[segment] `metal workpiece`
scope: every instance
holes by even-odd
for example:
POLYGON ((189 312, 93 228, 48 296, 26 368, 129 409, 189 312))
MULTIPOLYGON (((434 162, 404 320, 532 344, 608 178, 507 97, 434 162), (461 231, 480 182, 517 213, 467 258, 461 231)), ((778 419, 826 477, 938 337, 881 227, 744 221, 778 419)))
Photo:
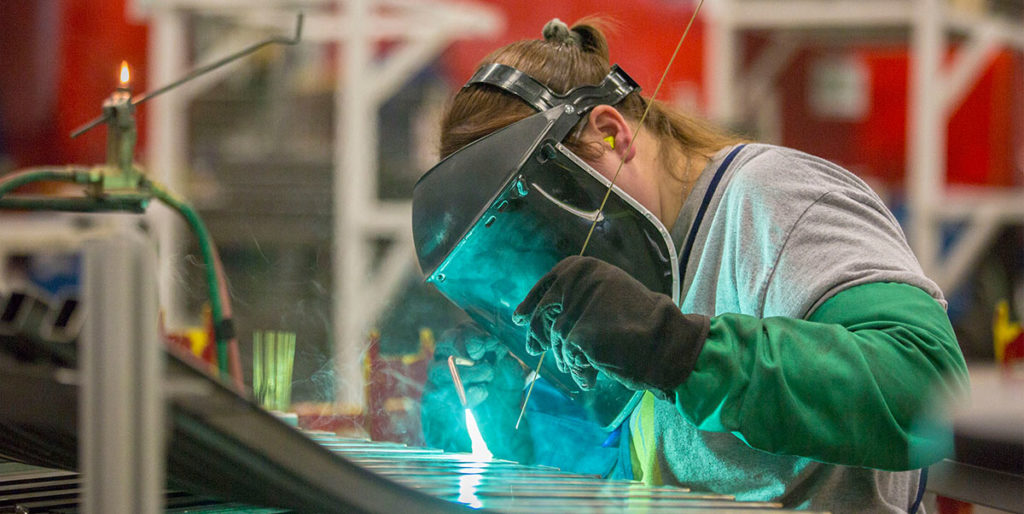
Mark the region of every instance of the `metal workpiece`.
MULTIPOLYGON (((168 509, 187 506, 197 513, 208 507, 251 512, 254 506, 284 509, 289 512, 463 512, 473 508, 496 512, 657 512, 669 510, 699 510, 719 512, 783 512, 777 503, 739 501, 730 496, 666 486, 652 487, 630 480, 612 480, 562 470, 390 442, 339 437, 333 433, 304 431, 289 425, 216 380, 167 354, 163 383, 166 423, 166 472, 168 489, 162 499, 168 509)), ((102 435, 92 429, 83 441, 76 431, 80 421, 96 428, 97 416, 79 419, 74 410, 80 390, 77 380, 55 380, 75 370, 56 370, 43 363, 28 366, 0 354, 0 395, 16 400, 0 403, 0 454, 32 464, 76 470, 76 446, 92 445, 91 439, 102 435), (48 399, 44 404, 36 400, 40 395, 48 399)), ((10 478, 0 465, 0 510, 28 505, 36 506, 28 512, 49 512, 78 506, 83 485, 78 474, 41 469, 10 478)), ((113 413, 117 405, 95 404, 113 413)), ((111 495, 121 486, 109 482, 111 495)), ((113 497, 97 499, 109 506, 113 497)))
POLYGON ((782 512, 781 504, 769 502, 742 502, 729 495, 692 491, 685 488, 666 486, 648 486, 633 480, 607 480, 595 475, 583 475, 543 466, 531 466, 498 459, 484 459, 470 454, 445 452, 437 449, 412 447, 392 442, 380 442, 339 437, 331 433, 307 432, 307 436, 334 453, 389 480, 426 494, 473 508, 505 512, 571 511, 588 512, 652 511, 688 509, 701 509, 719 512, 782 512))
MULTIPOLYGON (((684 509, 780 512, 780 504, 739 501, 731 496, 666 486, 650 487, 632 480, 613 480, 542 466, 392 442, 341 437, 333 433, 299 430, 176 354, 156 341, 157 312, 152 282, 153 254, 136 236, 87 243, 85 269, 90 279, 81 300, 85 318, 77 351, 56 359, 41 351, 31 363, 0 347, 0 457, 0 513, 27 507, 29 513, 64 512, 151 512, 177 508, 252 511, 255 507, 292 512, 463 512, 473 509, 502 512, 649 512, 684 509), (2 461, 6 458, 55 469, 13 470, 2 461)), ((14 334, 20 345, 39 345, 37 339, 14 334)))

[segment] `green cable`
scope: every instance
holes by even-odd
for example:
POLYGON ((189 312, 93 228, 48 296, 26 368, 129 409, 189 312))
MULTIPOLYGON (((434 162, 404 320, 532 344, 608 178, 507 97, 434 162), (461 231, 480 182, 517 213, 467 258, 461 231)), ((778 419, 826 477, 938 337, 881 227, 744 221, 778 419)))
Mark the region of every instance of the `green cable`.
POLYGON ((200 249, 205 265, 205 273, 209 292, 214 333, 217 347, 218 367, 222 378, 227 377, 229 368, 227 342, 221 335, 223 316, 222 308, 212 248, 212 239, 206 227, 194 209, 185 202, 150 180, 143 178, 139 185, 153 193, 154 197, 178 212, 188 223, 198 239, 200 249))
POLYGON ((85 183, 90 182, 90 174, 86 171, 78 169, 55 170, 51 169, 38 169, 25 171, 13 176, 2 179, 0 179, 0 197, 32 182, 53 181, 85 183))
MULTIPOLYGON (((221 335, 223 314, 212 249, 212 239, 205 225, 194 210, 189 205, 155 183, 143 177, 140 181, 140 187, 151 192, 153 196, 178 212, 187 222, 197 237, 205 265, 206 277, 210 298, 212 317, 217 348, 218 365, 222 378, 227 377, 229 368, 227 342, 221 335)), ((64 170, 42 169, 25 171, 0 180, 0 197, 29 183, 45 181, 56 181, 91 184, 96 180, 88 170, 70 168, 64 170)))

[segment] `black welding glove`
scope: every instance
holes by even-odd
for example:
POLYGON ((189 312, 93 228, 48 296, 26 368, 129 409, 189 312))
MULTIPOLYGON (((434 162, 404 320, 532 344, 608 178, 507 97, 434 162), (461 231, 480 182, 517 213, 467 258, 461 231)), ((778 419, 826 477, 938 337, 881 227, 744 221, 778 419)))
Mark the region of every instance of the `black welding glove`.
POLYGON ((532 461, 532 447, 528 438, 529 430, 514 430, 522 395, 526 372, 519 363, 497 339, 471 323, 466 323, 443 333, 436 344, 433 362, 429 367, 421 405, 421 420, 425 442, 430 446, 451 451, 471 451, 470 440, 466 431, 464 409, 457 395, 447 362, 449 356, 456 357, 457 368, 465 391, 467 405, 473 412, 485 441, 495 457, 526 463, 532 461))
POLYGON ((599 370, 633 390, 649 390, 663 399, 674 398, 673 391, 686 380, 694 366, 708 333, 710 320, 707 316, 683 314, 668 296, 653 292, 619 268, 591 257, 572 256, 561 261, 547 274, 539 280, 513 314, 513 321, 520 326, 528 326, 527 350, 534 356, 549 350, 560 371, 569 373, 582 389, 594 388, 599 370))

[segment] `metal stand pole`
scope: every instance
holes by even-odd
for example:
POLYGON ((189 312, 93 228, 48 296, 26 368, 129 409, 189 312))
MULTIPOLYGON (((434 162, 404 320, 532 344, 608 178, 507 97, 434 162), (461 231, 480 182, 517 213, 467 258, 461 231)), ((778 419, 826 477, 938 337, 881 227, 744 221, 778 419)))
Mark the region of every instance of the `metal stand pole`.
POLYGON ((81 299, 85 317, 79 345, 79 464, 83 482, 82 504, 84 513, 130 512, 144 514, 162 512, 165 457, 163 426, 162 365, 158 337, 156 289, 156 256, 151 244, 136 232, 122 229, 88 241, 84 244, 83 289, 81 299))

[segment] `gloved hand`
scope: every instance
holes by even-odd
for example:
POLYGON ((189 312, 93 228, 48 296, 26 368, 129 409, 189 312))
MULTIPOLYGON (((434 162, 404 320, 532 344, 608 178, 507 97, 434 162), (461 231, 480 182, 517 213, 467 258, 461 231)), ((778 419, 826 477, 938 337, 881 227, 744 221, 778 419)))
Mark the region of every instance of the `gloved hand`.
POLYGON ((473 365, 457 365, 458 371, 465 390, 467 405, 473 412, 485 441, 495 457, 527 463, 532 461, 532 447, 529 437, 529 430, 514 430, 521 402, 526 371, 497 339, 471 323, 466 323, 445 332, 436 344, 433 362, 429 368, 421 405, 421 421, 425 442, 430 446, 451 451, 470 451, 471 447, 465 424, 465 413, 454 386, 447 362, 450 355, 460 360, 472 361, 473 365))
POLYGON ((534 356, 549 350, 560 371, 569 373, 582 389, 594 388, 599 370, 633 390, 650 390, 663 399, 673 398, 673 391, 687 379, 695 364, 709 330, 709 317, 683 314, 668 296, 653 292, 619 268, 592 257, 572 256, 561 261, 547 274, 539 280, 514 312, 512 321, 521 326, 528 326, 527 350, 534 356))

